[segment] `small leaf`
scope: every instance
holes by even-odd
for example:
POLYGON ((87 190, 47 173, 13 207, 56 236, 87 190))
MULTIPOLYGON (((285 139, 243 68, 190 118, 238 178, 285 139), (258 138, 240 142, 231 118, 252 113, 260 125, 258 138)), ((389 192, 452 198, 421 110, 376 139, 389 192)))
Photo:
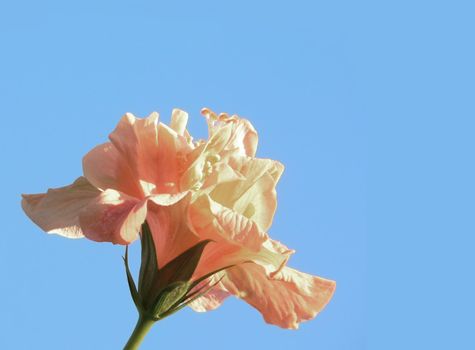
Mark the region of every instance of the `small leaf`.
POLYGON ((136 286, 132 275, 129 268, 128 261, 128 246, 126 246, 125 251, 125 256, 123 257, 126 270, 128 284, 131 295, 134 302, 138 310, 141 310, 141 303, 139 294, 138 294, 136 286))
POLYGON ((218 281, 209 286, 204 286, 198 290, 190 294, 180 301, 174 304, 168 311, 161 315, 161 319, 165 318, 171 315, 180 310, 195 300, 205 295, 214 287, 225 277, 223 275, 218 281))
MULTIPOLYGON (((190 302, 196 299, 195 295, 200 294, 200 296, 205 295, 200 293, 209 286, 206 285, 193 291, 192 291, 199 283, 212 276, 231 267, 236 265, 228 265, 228 266, 221 268, 209 273, 202 276, 196 280, 190 283, 189 288, 187 294, 183 296, 181 300, 179 300, 173 305, 171 309, 177 310, 177 311, 190 302), (183 303, 185 304, 181 307, 179 305, 183 303)), ((208 287, 210 288, 204 292, 206 294, 210 289, 218 284, 224 277, 224 275, 219 278, 219 280, 208 287)))
POLYGON ((189 290, 189 282, 175 282, 162 289, 158 297, 153 310, 153 314, 157 319, 162 317, 160 315, 166 313, 177 301, 182 299, 184 295, 186 295, 189 290))

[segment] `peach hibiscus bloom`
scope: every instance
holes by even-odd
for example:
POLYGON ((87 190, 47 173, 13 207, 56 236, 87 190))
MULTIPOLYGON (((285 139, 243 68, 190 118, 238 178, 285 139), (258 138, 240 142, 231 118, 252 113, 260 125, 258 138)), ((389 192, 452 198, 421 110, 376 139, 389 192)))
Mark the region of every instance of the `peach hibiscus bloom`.
POLYGON ((335 289, 335 282, 298 271, 285 265, 294 251, 267 236, 277 204, 275 187, 283 171, 283 165, 275 160, 256 158, 257 134, 250 122, 235 115, 216 114, 208 109, 201 110, 208 123, 209 139, 194 141, 186 129, 188 114, 175 108, 169 126, 159 122, 157 112, 143 119, 126 113, 110 136, 110 141, 96 147, 83 157, 83 175, 69 186, 49 190, 42 194, 23 195, 22 206, 27 215, 43 230, 70 238, 85 237, 95 241, 126 245, 136 240, 147 223, 153 238, 158 267, 161 268, 205 240, 210 242, 204 249, 190 280, 197 281, 215 271, 228 268, 202 282, 212 287, 206 293, 189 304, 196 312, 215 309, 230 295, 238 296, 261 312, 266 322, 285 328, 297 328, 300 322, 311 319, 329 302, 335 289))

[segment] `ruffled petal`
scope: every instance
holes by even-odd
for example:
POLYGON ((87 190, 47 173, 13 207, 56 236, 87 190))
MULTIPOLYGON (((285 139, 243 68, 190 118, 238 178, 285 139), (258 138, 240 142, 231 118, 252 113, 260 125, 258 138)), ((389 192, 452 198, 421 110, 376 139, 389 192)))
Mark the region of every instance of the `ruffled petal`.
POLYGON ((210 195, 212 199, 229 208, 234 210, 257 223, 262 230, 267 231, 271 225, 277 206, 277 201, 275 187, 284 169, 282 164, 274 160, 244 157, 235 157, 230 160, 229 165, 233 168, 235 172, 240 174, 241 178, 236 181, 222 182, 216 185, 210 195))
POLYGON ((188 113, 182 110, 178 109, 173 109, 171 118, 170 127, 179 135, 185 135, 186 127, 188 119, 188 113))
MULTIPOLYGON (((150 184, 155 184, 158 162, 158 155, 159 151, 158 142, 158 121, 159 117, 158 113, 154 112, 149 115, 149 117, 143 119, 137 118, 131 113, 124 115, 115 129, 109 136, 112 143, 131 170, 133 178, 138 184, 141 180, 145 184, 142 195, 146 195, 150 194, 150 184)), ((136 195, 138 198, 142 197, 136 195)))
POLYGON ((182 191, 180 188, 180 178, 186 167, 186 155, 192 150, 184 138, 179 135, 172 129, 163 123, 159 123, 158 128, 158 156, 156 165, 154 183, 157 185, 155 193, 176 193, 182 191))
POLYGON ((225 114, 217 115, 208 109, 203 109, 202 113, 207 119, 209 131, 209 140, 205 142, 197 144, 193 152, 193 157, 189 157, 190 161, 180 181, 182 189, 189 189, 209 191, 213 189, 217 184, 231 181, 241 179, 241 174, 232 167, 228 165, 231 157, 254 157, 257 145, 257 133, 249 122, 236 116, 229 117, 225 114))
POLYGON ((144 223, 147 213, 147 200, 139 200, 135 198, 114 190, 108 189, 102 193, 85 207, 81 212, 79 216, 79 222, 83 232, 86 237, 92 240, 100 242, 111 242, 115 244, 119 244, 126 245, 137 239, 142 225, 144 223))
POLYGON ((108 142, 95 147, 83 157, 83 168, 84 176, 95 186, 104 190, 109 189, 114 189, 132 196, 139 198, 143 196, 143 191, 139 181, 136 179, 137 174, 132 169, 126 158, 121 155, 112 143, 108 142))
POLYGON ((267 276, 271 277, 277 274, 286 264, 292 251, 284 252, 278 252, 267 247, 257 252, 227 241, 221 241, 219 242, 212 242, 207 245, 202 255, 198 265, 193 275, 193 279, 197 279, 205 275, 223 268, 245 264, 257 264, 263 268, 267 276))
POLYGON ((196 189, 200 188, 205 178, 204 169, 206 158, 203 152, 206 144, 201 144, 188 153, 183 163, 183 170, 181 174, 180 183, 180 189, 183 190, 196 189))
POLYGON ((238 117, 237 115, 229 116, 227 114, 223 113, 218 116, 208 108, 204 108, 201 112, 207 119, 210 139, 210 145, 214 145, 216 152, 223 156, 231 155, 245 155, 254 157, 256 152, 258 140, 257 132, 249 121, 238 117), (212 142, 219 138, 220 142, 212 142))
POLYGON ((270 239, 266 233, 260 229, 256 223, 242 215, 213 201, 206 195, 202 195, 191 203, 188 210, 189 227, 199 236, 200 240, 209 239, 214 241, 206 247, 198 269, 202 274, 230 265, 236 265, 246 262, 253 262, 262 266, 270 277, 278 272, 286 263, 290 256, 294 251, 289 249, 279 242, 270 239))
POLYGON ((210 164, 208 170, 208 175, 205 180, 201 189, 203 192, 210 193, 217 185, 239 180, 245 180, 244 176, 232 168, 229 164, 222 162, 218 162, 212 165, 210 164))
POLYGON ((92 185, 84 177, 80 177, 72 184, 64 187, 53 189, 49 189, 47 193, 39 194, 23 194, 22 207, 25 212, 30 218, 34 222, 46 232, 58 234, 65 237, 72 238, 80 238, 84 236, 79 224, 78 216, 81 210, 89 204, 93 200, 102 192, 92 185))
POLYGON ((268 238, 267 234, 259 229, 256 223, 242 215, 213 201, 208 195, 202 195, 190 204, 189 211, 189 219, 198 235, 204 239, 210 239, 219 241, 225 239, 246 247, 252 250, 257 251, 261 249, 262 245, 268 238))
POLYGON ((191 149, 194 149, 197 145, 193 141, 193 139, 186 128, 188 120, 188 113, 180 109, 173 109, 171 118, 170 127, 172 129, 179 135, 182 136, 191 149))
POLYGON ((314 276, 286 267, 281 270, 279 274, 271 278, 267 276, 263 268, 255 264, 246 264, 246 265, 230 268, 222 282, 228 291, 244 300, 259 311, 263 316, 266 322, 284 328, 297 329, 301 322, 312 319, 326 306, 335 291, 336 283, 333 281, 314 276))
POLYGON ((95 185, 102 189, 114 189, 140 199, 153 194, 164 193, 176 193, 180 191, 180 177, 187 167, 185 163, 187 154, 193 149, 186 137, 182 135, 185 131, 187 114, 181 111, 175 110, 172 119, 173 129, 158 121, 159 115, 154 112, 149 117, 142 119, 128 113, 122 118, 115 129, 110 135, 111 142, 96 147, 83 158, 83 168, 85 176, 95 185))
MULTIPOLYGON (((226 267, 241 266, 245 268, 250 265, 258 264, 268 277, 272 277, 280 273, 290 256, 294 252, 278 241, 268 239, 263 245, 263 247, 258 253, 241 246, 224 241, 209 243, 204 252, 192 279, 196 279, 209 273, 226 267)), ((218 307, 230 293, 221 282, 210 290, 207 294, 200 298, 190 305, 195 311, 202 312, 212 310, 218 307)), ((210 285, 226 274, 227 269, 214 275, 205 282, 210 285)))

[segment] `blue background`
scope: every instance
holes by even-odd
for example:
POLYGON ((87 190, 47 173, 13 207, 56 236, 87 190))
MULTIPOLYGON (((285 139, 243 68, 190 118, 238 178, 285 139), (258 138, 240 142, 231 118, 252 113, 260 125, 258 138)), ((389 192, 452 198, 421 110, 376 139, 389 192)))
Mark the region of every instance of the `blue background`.
MULTIPOLYGON (((0 142, 2 197, 0 211, 2 226, 0 245, 0 349, 121 349, 136 322, 136 313, 128 292, 121 259, 122 247, 45 235, 20 210, 20 193, 33 193, 68 184, 81 174, 81 157, 96 144, 104 142, 123 113, 130 111, 141 117, 156 109, 167 123, 173 106, 190 112, 190 131, 196 137, 206 137, 205 122, 198 112, 204 106, 250 118, 260 135, 259 156, 281 160, 287 166, 278 188, 279 206, 270 234, 298 251, 289 262, 293 267, 338 281, 334 299, 316 319, 302 325, 299 331, 287 331, 265 324, 256 310, 234 298, 212 313, 199 314, 187 309, 156 325, 145 341, 142 349, 259 349, 309 348, 314 349, 469 349, 474 347, 473 331, 474 169, 473 163, 474 95, 473 5, 458 1, 332 1, 256 2, 188 1, 166 5, 158 1, 52 3, 47 1, 5 1, 0 4, 0 142)), ((132 250, 133 266, 137 267, 137 243, 132 250)))

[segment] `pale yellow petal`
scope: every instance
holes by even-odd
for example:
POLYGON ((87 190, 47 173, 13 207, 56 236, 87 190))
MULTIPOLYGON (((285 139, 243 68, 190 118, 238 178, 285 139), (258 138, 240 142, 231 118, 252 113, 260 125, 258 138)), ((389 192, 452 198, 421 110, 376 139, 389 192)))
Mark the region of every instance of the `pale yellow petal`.
POLYGON ((170 126, 178 135, 182 135, 183 136, 185 132, 188 119, 188 113, 182 110, 178 109, 173 109, 172 113, 170 126))
POLYGON ((277 203, 275 187, 283 171, 283 167, 281 163, 268 159, 236 157, 231 159, 230 165, 241 177, 240 181, 221 182, 213 190, 210 195, 212 199, 227 207, 232 209, 245 216, 257 223, 262 230, 266 231, 271 226, 277 203))
POLYGON ((259 229, 256 223, 242 215, 230 209, 225 207, 214 201, 208 195, 202 195, 190 204, 189 211, 189 218, 195 231, 204 239, 220 240, 225 239, 241 245, 255 251, 260 250, 262 245, 268 238, 267 234, 259 229))
POLYGON ((223 113, 218 116, 208 108, 204 108, 201 112, 207 119, 209 132, 210 143, 210 148, 212 148, 222 156, 237 155, 242 155, 254 157, 256 152, 258 140, 257 133, 251 123, 247 120, 234 115, 230 117, 227 114, 223 113))

